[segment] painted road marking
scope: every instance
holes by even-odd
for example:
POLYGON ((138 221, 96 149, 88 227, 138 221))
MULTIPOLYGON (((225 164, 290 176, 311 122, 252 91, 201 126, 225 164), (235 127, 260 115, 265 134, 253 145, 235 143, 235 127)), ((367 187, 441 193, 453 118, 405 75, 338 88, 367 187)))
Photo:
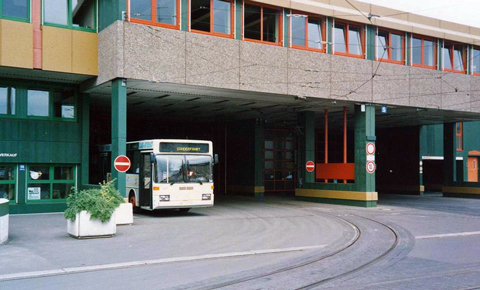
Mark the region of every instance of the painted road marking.
POLYGON ((458 233, 442 234, 432 235, 416 236, 415 239, 432 239, 437 238, 454 237, 469 236, 476 235, 480 235, 480 231, 475 231, 477 232, 466 232, 458 233))
POLYGON ((134 261, 130 262, 106 264, 81 267, 74 267, 57 269, 42 271, 24 272, 0 275, 0 281, 15 280, 33 278, 79 273, 97 271, 140 266, 155 265, 168 263, 196 261, 210 259, 237 257, 257 255, 266 254, 302 251, 322 248, 327 245, 317 245, 315 246, 297 247, 289 248, 271 249, 247 251, 205 255, 184 257, 168 258, 153 260, 134 261))

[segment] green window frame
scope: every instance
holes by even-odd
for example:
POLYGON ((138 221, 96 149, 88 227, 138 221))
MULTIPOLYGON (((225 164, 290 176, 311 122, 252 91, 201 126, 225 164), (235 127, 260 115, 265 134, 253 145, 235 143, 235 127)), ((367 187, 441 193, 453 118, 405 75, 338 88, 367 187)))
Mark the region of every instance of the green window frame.
POLYGON ((26 197, 27 203, 48 202, 53 202, 57 201, 64 202, 70 192, 71 188, 76 188, 76 184, 77 166, 72 164, 58 164, 54 165, 34 164, 27 165, 27 188, 26 197), (66 179, 65 175, 68 175, 66 179), (65 170, 67 168, 70 170, 65 170))
MULTIPOLYGON (((78 96, 77 91, 72 88, 59 88, 45 89, 41 88, 35 89, 36 88, 27 89, 27 100, 26 111, 28 119, 43 119, 67 121, 73 122, 77 120, 78 110, 78 96), (46 108, 47 113, 34 113, 30 110, 40 110, 40 104, 33 103, 34 93, 36 92, 44 92, 48 93, 48 108, 46 108), (58 101, 58 93, 63 92, 71 92, 73 99, 72 105, 67 104, 62 105, 61 101, 62 100, 58 101), (73 117, 69 117, 72 113, 73 117), (73 105, 73 109, 68 107, 72 107, 73 105)), ((37 102, 39 98, 38 95, 36 100, 37 102)))
POLYGON ((10 200, 10 203, 15 203, 17 196, 17 166, 10 164, 0 164, 0 198, 5 198, 10 200), (9 172, 11 180, 6 178, 9 172), (7 171, 7 167, 11 169, 11 171, 7 171))
POLYGON ((94 5, 93 18, 93 28, 81 27, 77 26, 73 23, 72 2, 74 0, 42 0, 42 21, 43 25, 61 28, 67 28, 69 29, 90 32, 97 32, 98 21, 97 17, 98 5, 98 0, 92 0, 94 5), (45 1, 67 1, 67 23, 65 24, 52 23, 45 20, 45 1))
POLYGON ((27 0, 27 8, 26 6, 27 13, 27 17, 25 18, 12 16, 4 15, 3 11, 4 5, 4 0, 0 0, 0 18, 10 20, 22 22, 30 23, 31 19, 31 0, 27 0))

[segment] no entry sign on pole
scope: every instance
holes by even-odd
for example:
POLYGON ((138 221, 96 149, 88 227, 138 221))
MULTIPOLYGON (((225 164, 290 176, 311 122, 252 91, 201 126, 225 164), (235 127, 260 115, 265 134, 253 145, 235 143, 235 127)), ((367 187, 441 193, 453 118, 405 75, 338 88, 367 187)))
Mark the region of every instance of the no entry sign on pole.
POLYGON ((374 155, 376 150, 375 145, 375 144, 370 142, 370 144, 369 142, 366 146, 366 151, 368 155, 374 155))
POLYGON ((368 173, 374 173, 376 169, 376 165, 375 162, 371 161, 368 161, 366 164, 366 169, 368 173))
POLYGON ((308 161, 306 164, 306 170, 309 172, 313 172, 315 168, 315 165, 313 161, 308 161))
POLYGON ((114 165, 115 169, 119 172, 125 172, 130 168, 131 164, 131 163, 128 157, 123 155, 119 155, 114 161, 114 165))

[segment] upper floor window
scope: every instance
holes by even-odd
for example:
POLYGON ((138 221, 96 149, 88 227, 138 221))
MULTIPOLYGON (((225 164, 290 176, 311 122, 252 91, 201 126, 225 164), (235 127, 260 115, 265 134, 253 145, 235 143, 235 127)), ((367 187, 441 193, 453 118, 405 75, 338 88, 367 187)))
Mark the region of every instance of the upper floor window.
POLYGON ((480 74, 480 48, 478 47, 473 47, 472 52, 471 59, 471 63, 472 73, 475 74, 480 74))
POLYGON ((30 9, 30 0, 1 0, 0 2, 1 10, 0 8, 2 18, 13 19, 11 20, 29 21, 30 9))
POLYGON ((325 23, 324 19, 317 17, 308 15, 298 14, 291 14, 291 46, 298 48, 303 48, 325 52, 325 23))
POLYGON ((91 31, 95 31, 96 23, 96 0, 43 0, 43 20, 44 24, 55 26, 91 31))
POLYGON ((460 123, 456 123, 456 151, 463 151, 463 124, 461 121, 460 123))
POLYGON ((27 115, 35 117, 49 117, 67 119, 75 119, 75 94, 73 90, 65 89, 67 90, 54 90, 50 91, 38 90, 28 90, 27 99, 27 115))
POLYGON ((0 115, 15 115, 15 103, 16 97, 15 92, 15 88, 9 87, 0 87, 0 115))
POLYGON ((280 8, 276 8, 263 5, 246 4, 244 6, 244 18, 243 27, 244 39, 269 43, 280 44, 281 34, 281 19, 280 8))
POLYGON ((398 32, 387 31, 379 29, 377 33, 376 46, 376 56, 378 60, 402 64, 404 63, 404 38, 402 34, 398 32))
POLYGON ((180 21, 179 12, 180 6, 178 0, 129 0, 130 21, 133 22, 161 26, 178 29, 180 28, 180 21))
POLYGON ((434 39, 422 37, 414 36, 412 39, 412 65, 415 66, 435 69, 437 61, 436 60, 436 42, 434 39))
POLYGON ((466 50, 466 46, 464 45, 445 42, 442 51, 442 58, 443 70, 446 71, 465 73, 466 69, 465 62, 466 50))
POLYGON ((364 30, 361 24, 354 24, 342 22, 335 22, 334 27, 334 46, 333 44, 334 54, 346 55, 363 58, 364 56, 364 30))
POLYGON ((191 30, 194 31, 210 33, 225 36, 233 37, 233 0, 191 0, 191 30))

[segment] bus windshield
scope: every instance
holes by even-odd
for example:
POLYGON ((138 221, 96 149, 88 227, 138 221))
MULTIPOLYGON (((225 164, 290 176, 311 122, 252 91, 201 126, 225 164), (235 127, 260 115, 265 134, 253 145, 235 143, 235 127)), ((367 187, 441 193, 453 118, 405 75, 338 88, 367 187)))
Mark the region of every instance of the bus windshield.
POLYGON ((212 160, 210 156, 204 155, 157 155, 155 167, 156 171, 155 180, 156 183, 194 183, 213 182, 212 177, 212 160))

